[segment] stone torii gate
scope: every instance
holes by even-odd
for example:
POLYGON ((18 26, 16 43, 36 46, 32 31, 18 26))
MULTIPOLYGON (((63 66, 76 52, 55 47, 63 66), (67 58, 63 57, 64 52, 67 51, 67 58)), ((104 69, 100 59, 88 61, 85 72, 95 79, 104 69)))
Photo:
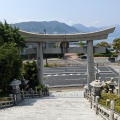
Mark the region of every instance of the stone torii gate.
POLYGON ((40 34, 32 33, 20 30, 20 34, 27 37, 26 41, 29 43, 37 43, 37 51, 34 49, 32 49, 28 52, 35 53, 37 52, 37 64, 38 74, 39 84, 43 84, 43 53, 77 53, 87 53, 87 81, 89 91, 91 89, 90 84, 94 79, 94 58, 93 54, 94 52, 101 53, 105 53, 105 48, 94 48, 93 45, 93 40, 100 40, 107 39, 109 33, 110 33, 114 32, 115 28, 116 27, 112 27, 104 30, 94 32, 86 33, 68 34, 40 34), (72 42, 74 41, 86 41, 87 43, 87 47, 85 48, 69 48, 68 42, 72 42), (61 48, 44 48, 42 47, 42 43, 46 43, 44 42, 61 42, 61 48))

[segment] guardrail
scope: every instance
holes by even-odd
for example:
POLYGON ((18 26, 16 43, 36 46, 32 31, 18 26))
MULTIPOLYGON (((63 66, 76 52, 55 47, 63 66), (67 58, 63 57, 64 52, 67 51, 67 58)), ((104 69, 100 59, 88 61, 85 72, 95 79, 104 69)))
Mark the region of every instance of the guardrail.
POLYGON ((120 120, 120 114, 115 111, 114 108, 114 100, 110 101, 110 108, 108 108, 100 104, 99 103, 99 96, 97 96, 95 97, 95 101, 92 100, 92 96, 89 91, 85 91, 87 92, 84 92, 84 97, 90 101, 90 108, 93 108, 95 110, 96 116, 98 114, 102 116, 105 120, 120 120))

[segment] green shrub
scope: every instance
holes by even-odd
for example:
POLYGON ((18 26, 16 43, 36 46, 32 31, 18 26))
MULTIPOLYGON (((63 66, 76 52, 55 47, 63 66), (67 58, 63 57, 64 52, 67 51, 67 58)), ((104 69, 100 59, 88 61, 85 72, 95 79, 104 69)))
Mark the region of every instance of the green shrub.
POLYGON ((118 96, 114 94, 110 93, 102 93, 101 95, 101 99, 106 100, 107 99, 114 100, 118 99, 118 96))
POLYGON ((9 98, 7 97, 2 97, 1 99, 0 97, 0 101, 9 101, 9 98))
POLYGON ((115 111, 119 113, 120 113, 120 106, 115 106, 115 111))
POLYGON ((66 64, 58 64, 54 63, 52 64, 48 64, 46 65, 45 63, 44 67, 51 67, 62 66, 66 66, 66 64))
POLYGON ((37 90, 43 90, 45 86, 43 85, 38 85, 37 88, 37 90))
POLYGON ((30 88, 34 88, 37 84, 38 86, 38 78, 37 73, 38 73, 37 69, 37 65, 35 61, 34 60, 31 62, 28 61, 22 65, 21 74, 26 80, 29 80, 29 83, 28 83, 30 87, 30 88))
POLYGON ((102 93, 101 96, 99 103, 109 108, 110 108, 110 104, 108 105, 106 105, 106 101, 107 99, 111 100, 115 100, 115 111, 119 113, 120 113, 120 97, 117 95, 110 93, 102 93))
POLYGON ((113 53, 112 56, 113 57, 118 57, 118 54, 117 53, 113 53))

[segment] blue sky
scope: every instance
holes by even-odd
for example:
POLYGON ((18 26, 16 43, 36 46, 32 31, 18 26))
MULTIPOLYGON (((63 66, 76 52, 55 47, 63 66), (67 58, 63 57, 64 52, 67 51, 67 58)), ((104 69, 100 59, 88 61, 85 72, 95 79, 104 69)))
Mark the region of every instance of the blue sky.
POLYGON ((69 25, 70 25, 78 23, 82 24, 86 26, 97 26, 95 27, 104 26, 110 26, 118 24, 120 25, 120 11, 119 6, 120 8, 120 0, 0 0, 0 21, 4 21, 4 19, 7 20, 8 23, 15 23, 29 21, 50 21, 55 20, 66 23, 69 25))

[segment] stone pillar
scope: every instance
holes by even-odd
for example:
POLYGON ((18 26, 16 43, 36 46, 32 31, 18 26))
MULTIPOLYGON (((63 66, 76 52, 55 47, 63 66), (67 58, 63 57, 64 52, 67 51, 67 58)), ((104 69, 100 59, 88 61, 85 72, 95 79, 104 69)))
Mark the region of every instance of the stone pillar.
POLYGON ((96 97, 96 104, 95 104, 96 116, 98 113, 98 106, 99 98, 101 97, 97 96, 96 97))
POLYGON ((39 85, 42 84, 43 86, 43 59, 42 46, 42 42, 38 42, 40 43, 37 43, 37 65, 38 75, 39 85))
POLYGON ((93 49, 93 40, 89 41, 87 41, 87 80, 88 88, 91 92, 91 88, 90 84, 94 79, 94 62, 93 49))
POLYGON ((109 120, 114 120, 114 110, 113 112, 114 108, 114 103, 115 105, 114 100, 112 100, 110 104, 110 109, 111 109, 109 117, 109 120))

